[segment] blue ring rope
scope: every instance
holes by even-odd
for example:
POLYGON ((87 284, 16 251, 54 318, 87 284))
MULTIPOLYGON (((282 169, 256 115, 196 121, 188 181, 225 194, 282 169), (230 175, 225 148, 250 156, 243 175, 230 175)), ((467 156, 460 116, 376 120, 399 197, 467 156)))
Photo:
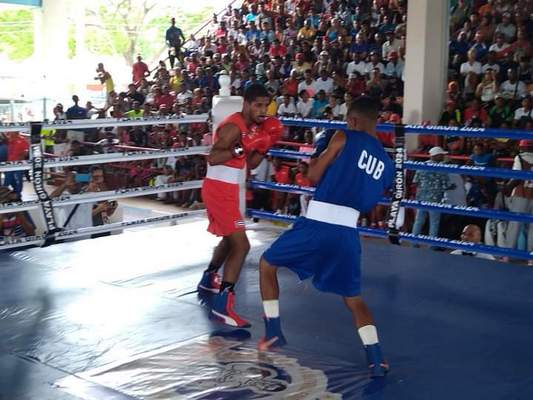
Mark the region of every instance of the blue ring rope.
MULTIPOLYGON (((436 203, 414 200, 403 199, 400 203, 400 206, 410 208, 438 211, 444 213, 461 215, 478 217, 491 219, 517 221, 525 223, 533 223, 533 214, 525 213, 518 213, 506 211, 489 209, 474 207, 459 206, 442 203, 436 203)), ((295 194, 313 195, 315 190, 313 187, 305 187, 289 184, 280 184, 271 182, 251 181, 249 183, 251 188, 272 190, 295 194)), ((390 199, 384 198, 378 203, 382 205, 390 205, 390 199)))
MULTIPOLYGON (((479 137, 478 138, 488 137, 495 138, 507 138, 516 140, 525 139, 533 140, 533 132, 524 130, 511 130, 483 128, 467 128, 453 127, 413 125, 408 125, 405 125, 405 134, 422 134, 450 136, 479 137)), ((326 129, 334 129, 347 130, 347 126, 345 122, 337 121, 328 121, 316 119, 280 118, 280 121, 287 126, 316 127, 326 129)), ((377 131, 382 132, 394 132, 395 128, 395 124, 377 124, 377 131)))
MULTIPOLYGON (((533 252, 529 252, 512 249, 460 241, 441 238, 435 238, 423 235, 416 235, 400 232, 400 237, 404 240, 415 243, 431 245, 432 246, 443 247, 462 250, 470 252, 475 252, 484 253, 501 256, 509 256, 514 258, 527 259, 533 259, 533 252)), ((298 217, 294 216, 278 215, 268 212, 249 209, 247 211, 250 217, 266 219, 290 223, 295 222, 298 217)), ((388 233, 384 230, 361 227, 356 228, 361 234, 384 238, 388 238, 388 233)))
MULTIPOLYGON (((475 166, 469 166, 453 164, 442 164, 429 162, 411 161, 404 161, 403 165, 406 169, 415 170, 424 170, 448 173, 452 173, 473 176, 496 177, 518 179, 533 179, 533 171, 528 171, 514 170, 503 168, 499 168, 475 166)), ((281 150, 275 149, 269 151, 268 155, 275 157, 294 159, 304 159, 310 157, 311 153, 305 152, 301 152, 290 150, 281 150)))

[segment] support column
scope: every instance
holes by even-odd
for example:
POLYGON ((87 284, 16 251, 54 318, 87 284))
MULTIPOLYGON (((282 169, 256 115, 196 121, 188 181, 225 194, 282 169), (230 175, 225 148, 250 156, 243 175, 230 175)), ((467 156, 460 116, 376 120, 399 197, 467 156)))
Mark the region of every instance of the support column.
POLYGON ((43 90, 46 97, 52 97, 53 92, 57 95, 62 95, 68 82, 66 82, 64 70, 68 64, 68 32, 69 22, 68 17, 70 0, 42 0, 42 8, 35 11, 36 20, 40 20, 36 25, 34 34, 35 38, 35 56, 39 63, 43 79, 43 90), (61 82, 65 87, 54 85, 50 82, 61 82))
MULTIPOLYGON (((405 81, 404 114, 404 122, 410 124, 418 124, 425 120, 431 120, 435 125, 442 110, 447 78, 449 27, 449 0, 409 0, 406 45, 406 61, 404 77, 405 81)), ((416 146, 416 137, 408 134, 406 144, 409 151, 416 146)))

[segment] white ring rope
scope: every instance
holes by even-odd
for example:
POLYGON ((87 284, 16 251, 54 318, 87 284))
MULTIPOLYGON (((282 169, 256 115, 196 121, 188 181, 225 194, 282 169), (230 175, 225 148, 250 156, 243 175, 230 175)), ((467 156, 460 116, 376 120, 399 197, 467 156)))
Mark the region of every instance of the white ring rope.
MULTIPOLYGON (((48 122, 43 122, 42 129, 69 130, 96 128, 127 126, 126 127, 149 125, 201 123, 208 121, 208 114, 198 114, 196 115, 188 115, 181 117, 175 117, 171 116, 165 117, 127 118, 117 118, 70 120, 59 120, 48 122)), ((30 127, 29 123, 9 123, 7 124, 0 124, 0 133, 5 132, 30 132, 30 127)))
MULTIPOLYGON (((65 195, 52 199, 52 206, 63 206, 112 200, 170 192, 197 189, 201 188, 203 180, 196 180, 192 181, 178 182, 155 186, 149 186, 129 188, 119 189, 109 191, 85 193, 79 194, 65 195)), ((0 204, 0 214, 7 213, 17 212, 35 209, 39 208, 40 201, 23 201, 23 202, 0 204)))
MULTIPOLYGON (((193 155, 201 155, 208 154, 211 146, 196 146, 191 147, 162 150, 157 149, 142 151, 134 151, 110 153, 80 156, 67 156, 48 158, 44 159, 44 168, 99 164, 111 162, 123 162, 184 156, 193 155)), ((32 170, 32 162, 28 160, 5 162, 0 163, 0 172, 16 171, 21 170, 32 170)))

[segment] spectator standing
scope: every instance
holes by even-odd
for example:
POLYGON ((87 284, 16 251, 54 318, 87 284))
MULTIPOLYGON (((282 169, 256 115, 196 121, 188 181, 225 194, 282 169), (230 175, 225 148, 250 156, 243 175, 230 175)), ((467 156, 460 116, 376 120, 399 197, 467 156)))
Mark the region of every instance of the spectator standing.
POLYGON ((171 68, 174 68, 176 57, 182 62, 181 47, 185 39, 184 35, 181 29, 176 26, 176 22, 175 18, 171 18, 171 26, 166 30, 165 39, 166 43, 168 47, 168 54, 171 68))
POLYGON ((150 74, 149 68, 147 64, 142 61, 142 56, 138 54, 137 58, 137 62, 135 62, 132 66, 132 82, 133 84, 138 85, 142 79, 148 77, 150 74))
MULTIPOLYGON (((20 161, 28 158, 29 144, 27 140, 21 136, 19 132, 9 132, 7 135, 7 161, 20 161)), ((5 173, 4 185, 11 187, 14 193, 19 197, 23 188, 23 181, 24 171, 10 171, 5 173)))
MULTIPOLYGON (((443 201, 445 191, 449 189, 451 185, 448 174, 429 171, 416 171, 413 181, 417 185, 416 194, 416 200, 421 201, 439 203, 443 201)), ((429 214, 429 236, 438 237, 440 222, 440 212, 436 211, 429 211, 418 209, 416 215, 413 227, 412 233, 416 235, 420 234, 429 214)), ((429 150, 430 159, 429 162, 436 163, 442 163, 447 152, 440 147, 436 146, 429 150)))

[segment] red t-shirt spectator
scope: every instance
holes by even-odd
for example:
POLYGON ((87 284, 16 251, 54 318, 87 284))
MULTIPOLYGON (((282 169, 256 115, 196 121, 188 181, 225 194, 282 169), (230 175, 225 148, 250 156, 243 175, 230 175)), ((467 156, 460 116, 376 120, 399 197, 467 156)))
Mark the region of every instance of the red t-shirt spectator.
POLYGON ((486 124, 488 120, 488 114, 484 108, 480 108, 476 110, 471 107, 469 107, 465 110, 464 115, 464 119, 466 123, 468 123, 472 120, 477 118, 478 119, 484 124, 486 124))
POLYGON ((15 137, 12 133, 8 139, 8 150, 7 161, 17 161, 26 159, 27 152, 29 149, 29 144, 27 140, 17 134, 15 137))
POLYGON ((289 167, 286 165, 282 165, 275 173, 275 177, 274 177, 276 182, 282 184, 290 184, 289 167))
POLYGON ((285 57, 287 53, 287 50, 285 46, 280 44, 281 45, 275 46, 271 46, 269 50, 269 55, 273 58, 278 56, 281 57, 285 57))
POLYGON ((148 65, 141 61, 138 61, 132 65, 132 67, 133 83, 138 84, 141 80, 141 79, 145 77, 145 72, 149 72, 149 70, 148 65))
POLYGON ((283 83, 283 87, 288 95, 295 97, 298 95, 298 80, 290 78, 287 78, 283 83))
POLYGON ((171 109, 175 101, 175 97, 173 95, 169 94, 162 94, 160 95, 156 95, 154 98, 154 104, 158 109, 162 104, 166 105, 168 109, 171 109))
POLYGON ((310 180, 300 172, 298 172, 295 177, 295 184, 299 186, 307 187, 311 187, 312 185, 310 180))

